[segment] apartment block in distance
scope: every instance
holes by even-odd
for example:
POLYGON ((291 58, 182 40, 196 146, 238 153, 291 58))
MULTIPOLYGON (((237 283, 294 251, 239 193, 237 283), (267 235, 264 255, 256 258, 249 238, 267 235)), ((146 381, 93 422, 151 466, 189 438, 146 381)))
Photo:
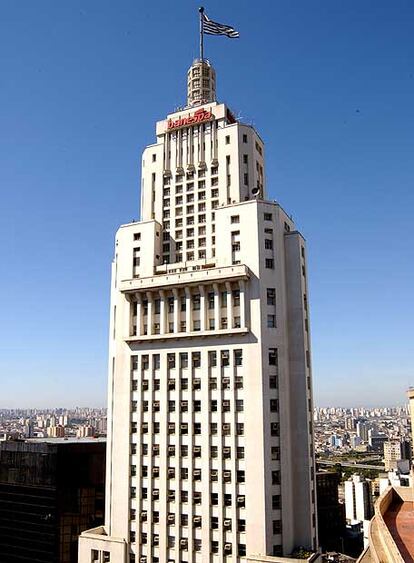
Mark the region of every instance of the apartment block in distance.
POLYGON ((226 105, 216 101, 215 72, 208 60, 195 60, 188 72, 187 106, 156 123, 156 142, 145 148, 142 159, 141 221, 121 226, 117 233, 112 274, 110 339, 108 452, 105 526, 81 534, 80 563, 147 563, 279 561, 301 549, 312 554, 317 548, 314 463, 312 431, 312 394, 306 256, 306 242, 280 204, 266 199, 264 143, 253 127, 239 122, 226 105))

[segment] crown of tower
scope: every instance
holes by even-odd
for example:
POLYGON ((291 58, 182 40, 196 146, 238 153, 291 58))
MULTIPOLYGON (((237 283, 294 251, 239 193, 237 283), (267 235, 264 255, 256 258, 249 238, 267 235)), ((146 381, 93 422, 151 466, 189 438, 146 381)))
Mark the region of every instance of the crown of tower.
POLYGON ((208 60, 204 59, 195 59, 188 71, 187 76, 187 106, 195 106, 210 102, 216 101, 216 74, 214 69, 208 60))

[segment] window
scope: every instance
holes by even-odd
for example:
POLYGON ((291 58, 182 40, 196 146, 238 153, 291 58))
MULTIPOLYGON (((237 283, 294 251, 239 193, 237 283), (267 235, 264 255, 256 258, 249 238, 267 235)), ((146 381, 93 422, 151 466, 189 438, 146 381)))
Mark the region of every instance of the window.
POLYGON ((277 366, 278 362, 278 358, 277 349, 275 348, 270 348, 269 350, 268 357, 269 365, 276 366, 277 366))
POLYGON ((243 154, 243 162, 244 164, 248 164, 248 156, 247 154, 243 154))
POLYGON ((282 532, 282 524, 281 520, 274 520, 273 523, 273 534, 281 534, 282 532))
POLYGON ((279 404, 278 399, 271 399, 270 402, 270 411, 273 412, 278 412, 279 410, 279 404))
POLYGON ((239 435, 244 435, 244 423, 236 423, 236 434, 239 435))
POLYGON ((193 352, 192 355, 192 365, 195 369, 196 368, 201 366, 201 353, 199 352, 193 352))
POLYGON ((180 517, 181 525, 184 526, 188 526, 188 515, 186 514, 181 514, 181 519, 180 517))
POLYGON ((233 224, 240 223, 240 216, 238 215, 234 215, 236 216, 231 216, 231 223, 233 224))
POLYGON ((244 173, 244 185, 247 186, 249 182, 248 177, 248 173, 244 173))
POLYGON ((270 328, 275 328, 276 326, 276 316, 274 315, 267 315, 267 327, 270 328))
POLYGON ((237 471, 237 481, 238 483, 242 483, 245 482, 245 472, 246 471, 241 470, 237 471))
POLYGON ((277 389, 278 387, 278 385, 277 376, 269 376, 269 388, 273 389, 277 389))
POLYGON ((271 435, 274 436, 279 436, 280 434, 279 423, 277 422, 273 422, 270 424, 271 428, 271 435))
POLYGON ((234 350, 234 362, 236 366, 241 366, 242 364, 242 349, 236 349, 238 350, 234 350))
MULTIPOLYGON (((273 495, 272 498, 272 509, 277 510, 281 508, 281 499, 280 495, 273 495)), ((280 533, 278 532, 273 532, 276 533, 280 533)))
POLYGON ((229 351, 227 350, 222 350, 221 353, 221 366, 224 367, 229 366, 229 351))
POLYGON ((247 134, 243 134, 242 140, 243 138, 243 143, 247 143, 248 142, 247 139, 247 134))
POLYGON ((245 455, 245 452, 244 447, 237 447, 237 459, 244 459, 245 455))
POLYGON ((230 144, 230 137, 228 134, 225 138, 225 144, 230 144))
POLYGON ((272 214, 270 213, 264 213, 264 220, 267 221, 271 221, 272 219, 272 214))
POLYGON ((133 238, 134 241, 138 241, 141 240, 141 233, 134 233, 133 238))
POLYGON ((188 366, 188 353, 186 352, 180 352, 180 367, 181 369, 189 367, 188 366))
POLYGON ((209 367, 215 367, 217 364, 217 352, 215 351, 209 351, 208 353, 208 357, 209 367))
POLYGON ((269 239, 265 239, 265 249, 270 250, 274 249, 273 248, 273 240, 269 239))
POLYGON ((270 305, 275 305, 276 303, 276 295, 275 288, 267 288, 267 304, 270 305))
POLYGON ((237 401, 236 399, 236 410, 237 412, 241 412, 245 409, 244 408, 243 400, 238 399, 237 401))
POLYGON ((196 331, 200 331, 201 325, 200 320, 194 320, 193 323, 193 330, 196 331))
POLYGON ((218 493, 211 493, 211 504, 214 505, 218 505, 218 493))
POLYGON ((265 267, 268 269, 274 269, 274 260, 272 259, 266 258, 265 261, 265 267))
POLYGON ((193 295, 193 310, 200 310, 200 294, 195 294, 197 295, 193 295))

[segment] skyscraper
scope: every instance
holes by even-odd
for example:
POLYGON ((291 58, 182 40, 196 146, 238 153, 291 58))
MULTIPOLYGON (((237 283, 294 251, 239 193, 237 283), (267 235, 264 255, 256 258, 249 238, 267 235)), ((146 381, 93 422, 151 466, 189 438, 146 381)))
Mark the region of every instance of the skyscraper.
POLYGON ((215 71, 207 60, 196 59, 187 73, 187 106, 156 123, 156 142, 146 147, 142 157, 141 221, 121 226, 117 233, 112 274, 110 345, 107 489, 105 526, 80 536, 80 563, 192 562, 249 560, 249 556, 289 555, 300 547, 316 549, 315 481, 312 434, 312 395, 305 241, 289 216, 277 203, 266 200, 264 143, 253 127, 239 122, 227 106, 216 101, 215 71))

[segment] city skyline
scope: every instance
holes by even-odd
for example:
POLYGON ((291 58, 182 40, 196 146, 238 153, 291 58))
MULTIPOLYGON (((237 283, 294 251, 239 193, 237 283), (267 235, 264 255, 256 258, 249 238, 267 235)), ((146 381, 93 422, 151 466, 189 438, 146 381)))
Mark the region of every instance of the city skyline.
MULTIPOLYGON (((5 55, 4 87, 0 93, 2 130, 0 137, 0 184, 6 187, 0 221, 1 236, 6 242, 3 263, 7 270, 0 283, 3 315, 0 364, 2 387, 0 407, 46 407, 61 403, 105 406, 106 400, 108 278, 115 227, 139 215, 137 192, 140 150, 150 141, 152 121, 183 103, 183 84, 176 80, 197 50, 196 4, 184 1, 160 20, 158 9, 126 2, 121 12, 98 2, 58 7, 47 1, 41 11, 27 2, 24 9, 6 6, 0 26, 5 55), (148 54, 143 55, 155 24, 159 30, 159 41, 148 54), (183 34, 172 46, 168 38, 172 27, 183 34), (169 65, 160 64, 168 51, 169 65)), ((329 7, 320 2, 312 6, 263 3, 263 15, 247 4, 210 2, 207 10, 234 24, 241 32, 240 42, 208 40, 205 51, 220 75, 218 98, 233 101, 231 107, 259 129, 267 146, 268 194, 288 210, 295 210, 295 222, 308 240, 315 405, 395 405, 413 382, 409 349, 413 304, 407 298, 413 277, 410 224, 413 167, 410 157, 413 88, 410 24, 414 18, 414 7, 405 1, 392 8, 384 2, 365 2, 356 6, 329 7), (246 73, 240 73, 232 59, 242 59, 246 73), (371 24, 372 9, 376 17, 375 30, 371 24), (265 16, 271 6, 274 19, 265 16), (274 51, 273 59, 261 55, 274 51)))

